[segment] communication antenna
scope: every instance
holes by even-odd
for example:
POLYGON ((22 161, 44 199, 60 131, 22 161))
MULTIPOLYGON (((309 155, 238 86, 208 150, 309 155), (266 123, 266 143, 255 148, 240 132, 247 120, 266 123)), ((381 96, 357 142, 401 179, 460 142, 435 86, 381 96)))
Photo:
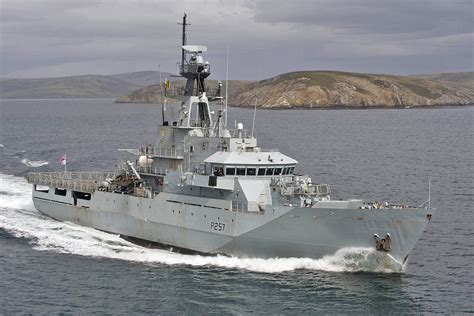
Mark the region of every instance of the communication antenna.
POLYGON ((431 209, 431 180, 432 179, 428 178, 428 200, 427 200, 420 205, 419 207, 422 207, 426 205, 427 204, 429 209, 431 209))
POLYGON ((255 127, 256 115, 258 99, 259 86, 261 71, 261 67, 259 64, 258 79, 256 91, 255 98, 255 103, 253 117, 252 132, 251 136, 254 137, 255 127))
POLYGON ((431 209, 431 205, 430 207, 431 201, 431 181, 429 178, 428 185, 428 208, 431 209))
POLYGON ((228 75, 229 55, 229 46, 227 43, 227 52, 226 71, 226 80, 225 99, 225 128, 227 128, 228 112, 228 88, 229 84, 228 75))
POLYGON ((164 96, 163 90, 162 77, 160 65, 158 65, 159 70, 160 82, 161 97, 162 101, 162 122, 164 125, 165 119, 165 115, 164 115, 166 103, 166 98, 164 96))

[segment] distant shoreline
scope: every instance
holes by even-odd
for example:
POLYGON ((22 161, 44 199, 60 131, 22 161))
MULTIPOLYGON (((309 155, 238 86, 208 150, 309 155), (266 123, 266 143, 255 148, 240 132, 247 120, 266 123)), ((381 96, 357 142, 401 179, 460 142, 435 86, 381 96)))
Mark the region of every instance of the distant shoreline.
MULTIPOLYGON (((465 107, 474 106, 474 104, 447 104, 445 105, 430 105, 408 106, 346 106, 340 106, 318 107, 307 107, 303 106, 283 107, 257 107, 258 110, 267 110, 271 111, 288 110, 372 110, 370 109, 379 110, 388 110, 392 109, 397 110, 423 109, 460 108, 465 107)), ((235 106, 229 105, 229 107, 236 108, 248 109, 253 110, 253 107, 247 107, 235 106)))
MULTIPOLYGON (((455 108, 470 107, 474 106, 474 102, 470 104, 456 104, 434 105, 404 106, 386 106, 382 105, 372 106, 340 106, 340 105, 321 107, 295 106, 287 107, 257 107, 257 110, 273 111, 296 110, 391 110, 389 109, 398 110, 423 109, 434 109, 455 108)), ((99 100, 108 100, 113 101, 110 103, 131 104, 140 104, 161 106, 161 103, 143 102, 120 102, 115 98, 108 97, 104 98, 0 98, 0 101, 34 101, 38 100, 45 101, 49 100, 52 101, 63 101, 82 100, 86 101, 99 100)), ((237 106, 229 104, 229 107, 249 110, 253 110, 254 106, 237 106)), ((174 103, 170 103, 167 105, 171 105, 174 103)))
POLYGON ((30 101, 37 100, 83 100, 114 100, 117 98, 111 97, 96 97, 86 98, 82 97, 84 98, 0 98, 0 101, 7 100, 11 101, 16 100, 30 101))
MULTIPOLYGON (((257 107, 258 110, 269 110, 273 111, 286 110, 359 110, 382 109, 395 109, 399 110, 408 109, 425 109, 442 108, 463 107, 474 106, 474 103, 467 104, 455 104, 433 105, 426 105, 404 106, 387 106, 383 105, 365 106, 348 106, 346 105, 342 106, 338 105, 322 107, 299 106, 277 107, 257 107)), ((116 100, 114 103, 127 104, 149 104, 160 105, 163 103, 143 102, 124 102, 116 100)), ((237 106, 230 104, 228 104, 229 107, 234 108, 249 109, 253 110, 255 106, 237 106)), ((172 105, 173 101, 167 104, 172 105)))
MULTIPOLYGON (((257 96, 259 108, 280 110, 287 109, 370 109, 399 108, 435 108, 449 106, 463 106, 474 103, 474 72, 469 72, 405 76, 382 74, 376 74, 323 70, 310 70, 285 73, 258 82, 245 80, 230 80, 222 83, 222 89, 229 85, 227 102, 238 107, 253 107, 257 96)), ((90 75, 55 78, 28 79, 14 78, 0 78, 0 100, 73 100, 114 99, 121 103, 161 103, 161 93, 159 73, 154 70, 114 75, 90 75)), ((172 89, 183 89, 185 81, 172 81, 172 89)), ((209 79, 206 87, 217 86, 218 81, 209 79)))

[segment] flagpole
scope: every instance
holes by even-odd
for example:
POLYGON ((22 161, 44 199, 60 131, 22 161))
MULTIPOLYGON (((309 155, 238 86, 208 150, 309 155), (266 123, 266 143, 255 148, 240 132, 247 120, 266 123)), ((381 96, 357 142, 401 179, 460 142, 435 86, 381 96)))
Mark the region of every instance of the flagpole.
POLYGON ((64 164, 64 173, 68 172, 67 171, 67 155, 65 154, 63 154, 60 159, 60 162, 63 166, 64 164))

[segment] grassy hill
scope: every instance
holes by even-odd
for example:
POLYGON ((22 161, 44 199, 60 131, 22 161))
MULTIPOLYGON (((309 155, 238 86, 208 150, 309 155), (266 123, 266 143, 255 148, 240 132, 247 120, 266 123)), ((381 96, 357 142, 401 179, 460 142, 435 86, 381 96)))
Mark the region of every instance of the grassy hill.
POLYGON ((414 77, 422 79, 427 79, 446 82, 452 82, 468 86, 474 86, 474 72, 461 72, 457 73, 450 73, 428 74, 424 74, 412 76, 414 77))
MULTIPOLYGON (((159 73, 155 71, 143 71, 139 72, 111 75, 90 75, 50 78, 25 79, 21 78, 4 78, 0 79, 0 98, 90 98, 105 97, 114 98, 127 93, 144 86, 159 83, 159 73)), ((169 77, 170 73, 163 73, 162 78, 169 77)))

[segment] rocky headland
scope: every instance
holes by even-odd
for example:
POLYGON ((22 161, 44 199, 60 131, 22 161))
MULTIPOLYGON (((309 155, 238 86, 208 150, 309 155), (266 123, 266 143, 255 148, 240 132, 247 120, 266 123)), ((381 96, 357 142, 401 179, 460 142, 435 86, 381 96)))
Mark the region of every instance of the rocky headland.
MULTIPOLYGON (((229 105, 239 107, 253 107, 257 96, 257 107, 271 109, 300 108, 386 108, 425 107, 455 105, 465 105, 474 103, 474 88, 471 84, 474 73, 449 74, 448 78, 441 75, 400 76, 377 74, 370 74, 329 71, 301 71, 283 74, 259 82, 229 81, 229 105)), ((126 96, 118 97, 118 102, 160 103, 161 88, 159 84, 139 89, 126 96)), ((217 83, 209 80, 208 85, 212 86, 217 83)))

